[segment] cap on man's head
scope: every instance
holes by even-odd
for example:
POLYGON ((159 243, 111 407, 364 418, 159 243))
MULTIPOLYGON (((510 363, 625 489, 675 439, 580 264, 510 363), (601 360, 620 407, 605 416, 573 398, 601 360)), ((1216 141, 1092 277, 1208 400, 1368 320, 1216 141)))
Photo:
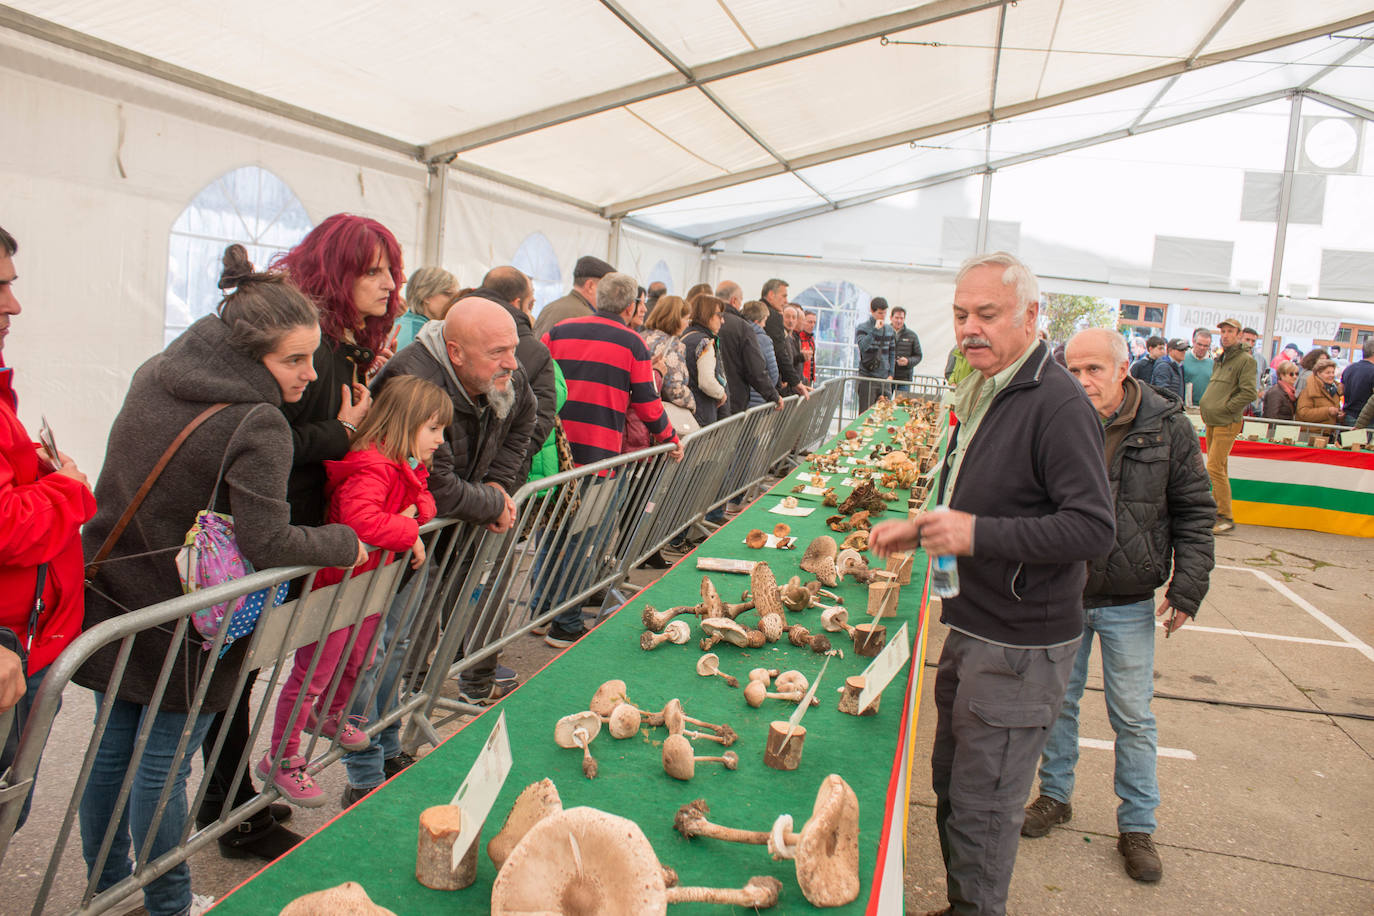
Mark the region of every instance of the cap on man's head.
POLYGON ((1220 328, 1227 326, 1234 328, 1238 332, 1242 330, 1244 326, 1239 319, 1229 317, 1223 319, 1217 323, 1217 327, 1220 328))
POLYGON ((875 297, 871 299, 870 306, 870 311, 887 310, 889 307, 887 300, 883 297, 875 297))
POLYGON ((597 257, 589 255, 579 258, 575 265, 573 274, 574 280, 592 279, 600 279, 610 273, 614 272, 615 268, 607 262, 597 257))
POLYGON ((1175 338, 1169 340, 1166 345, 1166 349, 1169 351, 1186 351, 1190 345, 1181 339, 1175 338))

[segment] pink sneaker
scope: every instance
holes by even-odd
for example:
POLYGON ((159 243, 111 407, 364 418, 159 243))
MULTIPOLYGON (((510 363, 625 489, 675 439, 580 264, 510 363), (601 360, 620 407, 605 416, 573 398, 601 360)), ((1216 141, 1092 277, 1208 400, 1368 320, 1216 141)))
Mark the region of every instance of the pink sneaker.
POLYGON ((272 757, 266 754, 258 763, 255 769, 258 776, 265 782, 269 782, 279 790, 284 800, 302 807, 312 808, 324 805, 327 799, 322 791, 306 771, 306 759, 301 756, 283 758, 275 773, 271 772, 272 757))
MULTIPOLYGON (((363 751, 370 746, 371 740, 364 732, 352 723, 365 724, 367 720, 360 716, 347 716, 341 726, 335 716, 330 716, 325 719, 320 733, 325 737, 332 739, 337 735, 341 746, 348 751, 363 751)), ((318 722, 314 708, 308 712, 306 728, 312 732, 316 729, 318 722)))

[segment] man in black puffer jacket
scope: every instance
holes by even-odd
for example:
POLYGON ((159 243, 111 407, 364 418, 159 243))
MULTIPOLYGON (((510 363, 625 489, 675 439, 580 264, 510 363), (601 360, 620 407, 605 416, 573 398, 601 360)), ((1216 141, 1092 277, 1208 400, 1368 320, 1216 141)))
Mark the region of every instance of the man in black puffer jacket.
POLYGON ((1090 564, 1084 595, 1084 633, 1063 706, 1049 737, 1039 771, 1041 794, 1027 809, 1022 836, 1044 836, 1054 824, 1068 822, 1078 748, 1079 701, 1083 692, 1094 632, 1101 642, 1106 704, 1115 734, 1115 780, 1120 851, 1129 875, 1139 881, 1159 881, 1163 868, 1151 837, 1156 827, 1155 812, 1160 800, 1156 770, 1157 731, 1151 708, 1156 616, 1164 618, 1165 638, 1195 615, 1207 591, 1215 554, 1212 530, 1216 512, 1198 439, 1176 392, 1145 385, 1128 374, 1128 352, 1122 335, 1106 329, 1087 329, 1074 336, 1066 347, 1067 367, 1083 386, 1105 426, 1107 472, 1115 501, 1116 533, 1111 554, 1090 564), (1154 591, 1169 584, 1158 610, 1154 608, 1154 591))

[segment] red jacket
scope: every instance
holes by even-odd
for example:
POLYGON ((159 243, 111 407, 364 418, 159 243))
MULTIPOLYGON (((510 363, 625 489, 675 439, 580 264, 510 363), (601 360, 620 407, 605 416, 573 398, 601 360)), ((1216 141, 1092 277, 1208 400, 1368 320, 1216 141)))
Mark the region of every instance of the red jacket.
MULTIPOLYGON (((367 562, 356 570, 355 575, 378 567, 385 549, 399 554, 411 548, 417 538, 419 526, 436 517, 436 504, 426 485, 428 470, 421 464, 412 469, 408 464, 387 458, 374 448, 348 452, 341 460, 324 462, 326 477, 326 492, 329 502, 326 523, 342 523, 350 526, 364 543, 383 549, 372 551, 367 562), (417 507, 417 519, 399 514, 411 504, 417 507)), ((327 567, 317 574, 314 587, 319 588, 342 581, 346 571, 327 567)))
POLYGON ((45 605, 29 650, 28 672, 35 673, 48 665, 81 630, 83 618, 84 565, 79 527, 95 515, 96 505, 91 491, 74 479, 40 468, 36 447, 18 419, 12 383, 13 371, 0 362, 0 624, 14 630, 22 644, 29 640, 29 618, 34 602, 37 566, 48 562, 43 598, 45 605))

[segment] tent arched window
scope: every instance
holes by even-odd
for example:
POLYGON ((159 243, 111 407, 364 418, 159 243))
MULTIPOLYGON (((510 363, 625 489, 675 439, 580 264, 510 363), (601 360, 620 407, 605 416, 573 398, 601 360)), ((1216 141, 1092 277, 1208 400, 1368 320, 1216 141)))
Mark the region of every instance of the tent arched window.
POLYGON ((265 268, 275 254, 290 249, 314 227, 300 200, 278 176, 259 166, 244 166, 220 176, 203 188, 176 219, 170 231, 164 326, 164 345, 195 321, 214 312, 222 297, 218 285, 223 251, 230 243, 243 243, 254 266, 265 268))
POLYGON ((666 291, 665 295, 673 295, 673 281, 671 271, 665 260, 660 259, 650 272, 646 284, 645 282, 646 289, 655 282, 661 282, 665 284, 666 291))
POLYGON ((803 306, 804 310, 817 312, 817 322, 815 330, 817 371, 820 378, 853 373, 857 367, 857 353, 854 334, 857 325, 868 318, 868 305, 872 297, 867 291, 847 280, 835 279, 821 282, 809 287, 796 296, 793 301, 803 306))
POLYGON ((552 245, 544 234, 536 231, 532 233, 521 243, 510 263, 531 278, 535 299, 534 314, 538 314, 544 305, 560 297, 563 293, 562 277, 557 257, 552 245))

